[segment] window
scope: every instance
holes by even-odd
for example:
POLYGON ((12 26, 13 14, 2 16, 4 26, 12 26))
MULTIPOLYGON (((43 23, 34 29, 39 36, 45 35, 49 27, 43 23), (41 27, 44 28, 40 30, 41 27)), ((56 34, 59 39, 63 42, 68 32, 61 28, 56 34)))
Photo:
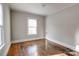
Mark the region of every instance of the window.
POLYGON ((36 34, 37 34, 37 20, 35 19, 28 19, 28 33, 29 35, 36 34))
POLYGON ((0 50, 3 45, 3 35, 4 37, 3 32, 3 19, 2 15, 3 17, 2 10, 2 5, 0 3, 0 50))
POLYGON ((0 46, 2 42, 1 41, 1 31, 2 33, 1 29, 0 27, 0 46))
POLYGON ((0 3, 0 26, 3 25, 2 16, 2 5, 0 3))

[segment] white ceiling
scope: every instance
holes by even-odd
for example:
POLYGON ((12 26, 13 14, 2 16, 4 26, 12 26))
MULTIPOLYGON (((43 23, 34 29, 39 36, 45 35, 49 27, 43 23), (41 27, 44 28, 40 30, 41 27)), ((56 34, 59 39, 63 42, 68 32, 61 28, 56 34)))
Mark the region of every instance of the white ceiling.
POLYGON ((58 12, 64 9, 65 8, 71 7, 72 6, 76 4, 74 3, 11 3, 10 5, 11 9, 21 11, 33 13, 41 15, 46 15, 44 16, 48 15, 58 12))

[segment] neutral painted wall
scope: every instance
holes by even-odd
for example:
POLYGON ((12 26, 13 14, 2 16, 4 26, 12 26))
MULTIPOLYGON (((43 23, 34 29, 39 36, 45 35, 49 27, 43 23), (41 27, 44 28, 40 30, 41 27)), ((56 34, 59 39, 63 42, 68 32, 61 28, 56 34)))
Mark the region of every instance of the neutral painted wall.
MULTIPOLYGON (((46 18, 46 38, 50 40, 58 43, 65 46, 70 48, 73 49, 75 48, 76 42, 76 32, 78 35, 79 32, 77 32, 79 29, 79 6, 77 3, 77 5, 70 7, 58 12, 58 13, 50 15, 46 18)), ((77 41, 78 43, 79 41, 79 37, 77 41)))
POLYGON ((0 50, 0 55, 6 55, 8 48, 10 44, 10 36, 11 38, 10 33, 10 10, 8 4, 2 4, 3 8, 3 15, 4 27, 5 28, 4 31, 4 35, 5 39, 4 37, 4 45, 5 43, 4 47, 0 50))
POLYGON ((19 41, 23 41, 31 39, 42 38, 44 38, 45 28, 45 22, 44 24, 45 20, 45 17, 43 16, 33 14, 25 12, 17 11, 12 10, 11 13, 12 18, 11 16, 11 18, 12 22, 11 20, 12 26, 12 41, 16 41, 14 42, 19 41), (28 36, 28 29, 27 31, 28 27, 27 28, 28 24, 27 23, 28 19, 29 18, 37 19, 37 27, 38 25, 37 32, 39 34, 35 35, 28 36))

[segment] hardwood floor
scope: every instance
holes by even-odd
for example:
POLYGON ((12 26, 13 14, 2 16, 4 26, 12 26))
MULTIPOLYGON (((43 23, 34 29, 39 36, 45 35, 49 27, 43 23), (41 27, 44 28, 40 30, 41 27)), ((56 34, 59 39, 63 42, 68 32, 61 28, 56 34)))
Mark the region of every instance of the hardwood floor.
MULTIPOLYGON (((70 55, 66 53, 68 52, 64 50, 66 49, 66 48, 62 46, 55 43, 53 43, 47 40, 43 39, 38 39, 40 40, 29 41, 18 43, 13 43, 11 46, 7 55, 10 56, 55 56, 53 55, 57 56, 56 55, 62 56, 66 56, 70 55)), ((71 50, 67 51, 69 52, 73 51, 71 50)))

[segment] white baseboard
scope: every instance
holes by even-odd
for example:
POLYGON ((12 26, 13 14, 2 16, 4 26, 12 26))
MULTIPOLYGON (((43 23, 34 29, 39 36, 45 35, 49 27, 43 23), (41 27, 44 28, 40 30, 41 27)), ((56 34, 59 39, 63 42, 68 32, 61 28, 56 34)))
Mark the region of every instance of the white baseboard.
POLYGON ((30 41, 40 39, 44 39, 42 38, 35 38, 33 39, 27 39, 15 40, 10 42, 13 43, 17 43, 26 41, 30 41))
POLYGON ((56 40, 51 40, 53 39, 45 38, 48 40, 54 42, 63 46, 69 48, 73 50, 75 50, 74 47, 73 47, 69 45, 56 40))
POLYGON ((7 54, 11 45, 11 43, 9 43, 3 56, 7 56, 7 54))

